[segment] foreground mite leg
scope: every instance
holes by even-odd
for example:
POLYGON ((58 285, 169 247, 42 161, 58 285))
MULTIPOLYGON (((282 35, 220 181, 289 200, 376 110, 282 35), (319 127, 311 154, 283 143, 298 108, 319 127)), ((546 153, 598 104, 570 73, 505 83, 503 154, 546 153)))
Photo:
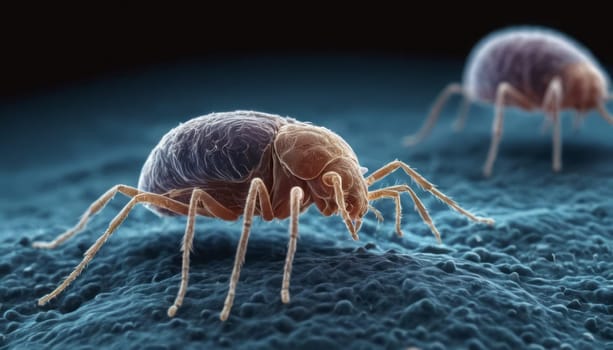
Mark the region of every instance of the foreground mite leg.
POLYGON ((119 192, 127 196, 132 197, 136 196, 140 191, 133 187, 119 184, 114 186, 105 193, 90 205, 90 207, 85 211, 77 225, 61 234, 52 241, 47 242, 41 241, 36 241, 32 243, 32 248, 53 249, 83 230, 91 217, 92 217, 105 207, 108 202, 119 192))
POLYGON ((369 192, 368 193, 368 201, 372 201, 384 198, 390 198, 394 199, 396 207, 396 231, 399 237, 403 236, 401 229, 401 215, 402 211, 399 192, 395 191, 384 188, 386 189, 381 189, 369 192))
POLYGON ((562 150, 561 137, 561 123, 559 115, 559 111, 562 97, 562 87, 560 77, 555 77, 550 81, 543 100, 543 110, 550 111, 553 124, 553 142, 552 165, 554 171, 560 171, 562 166, 561 157, 562 150))
MULTIPOLYGON (((609 124, 613 124, 613 116, 610 115, 603 104, 602 103, 597 106, 598 111, 602 118, 608 122, 609 124)), ((613 100, 613 96, 609 98, 613 100)))
POLYGON ((290 300, 289 291, 289 287, 293 261, 296 249, 298 234, 298 218, 300 213, 301 205, 304 195, 303 190, 299 187, 293 187, 290 193, 290 208, 291 218, 289 232, 288 252, 287 252, 282 285, 281 296, 282 302, 287 304, 290 300))
POLYGON ((267 209, 262 208, 263 212, 262 217, 273 217, 272 207, 270 203, 270 197, 265 185, 261 179, 256 178, 252 180, 245 203, 245 207, 243 217, 243 228, 236 254, 234 265, 229 285, 229 289, 220 317, 222 321, 227 320, 234 300, 236 287, 240 276, 241 267, 244 262, 245 255, 249 237, 250 230, 255 210, 256 200, 259 195, 261 207, 267 207, 267 209))
POLYGON ((493 165, 497 156, 498 148, 502 136, 503 128, 503 110, 505 107, 507 96, 512 97, 516 103, 527 109, 531 107, 531 104, 527 98, 517 90, 509 84, 505 82, 498 84, 495 105, 495 117, 493 122, 492 135, 492 139, 486 162, 483 169, 483 173, 487 177, 491 176, 493 165))
POLYGON ((115 230, 125 219, 136 204, 141 203, 147 203, 170 210, 177 213, 187 215, 187 207, 182 203, 173 200, 163 196, 149 193, 142 193, 133 197, 130 201, 113 220, 103 235, 99 237, 97 241, 84 253, 84 258, 63 282, 55 290, 39 299, 38 305, 42 306, 58 295, 70 285, 79 275, 115 230))
POLYGON ((461 106, 453 126, 454 131, 458 132, 464 129, 470 107, 471 102, 470 99, 465 96, 464 96, 462 100, 461 106))
POLYGON ((190 259, 190 255, 192 249, 194 234, 194 224, 196 215, 198 212, 198 204, 202 205, 203 212, 200 213, 211 215, 210 216, 232 221, 238 217, 233 212, 218 202, 206 192, 200 189, 194 189, 191 196, 187 218, 187 223, 181 249, 183 253, 182 260, 182 271, 180 287, 175 300, 172 306, 167 311, 168 317, 174 317, 178 309, 182 304, 188 286, 190 259))
POLYGON ((396 201, 396 228, 400 237, 403 233, 400 231, 401 211, 399 193, 402 192, 408 192, 411 197, 420 216, 429 228, 437 240, 439 244, 442 243, 441 237, 439 231, 435 226, 426 208, 412 188, 407 185, 400 185, 396 186, 392 186, 370 192, 369 193, 369 201, 387 197, 393 197, 396 201))
POLYGON ((463 89, 461 85, 457 83, 451 83, 445 87, 445 89, 440 93, 422 127, 417 133, 404 137, 404 146, 412 146, 417 144, 423 140, 430 132, 439 117, 441 110, 448 98, 454 94, 458 94, 463 93, 463 89))
POLYGON ((346 225, 354 240, 359 240, 356 230, 347 211, 344 199, 344 195, 342 187, 342 179, 340 175, 333 171, 325 173, 322 177, 322 179, 325 184, 334 188, 335 198, 338 209, 340 213, 343 218, 346 225))
POLYGON ((369 204, 368 207, 369 210, 373 212, 376 217, 379 223, 384 221, 384 219, 380 211, 373 206, 369 204))
POLYGON ((455 201, 448 197, 438 190, 435 186, 406 164, 398 160, 396 160, 391 162, 374 172, 368 177, 365 180, 368 186, 370 186, 400 168, 418 184, 422 188, 441 200, 451 208, 474 221, 492 225, 494 224, 494 220, 490 218, 485 218, 476 216, 458 205, 455 201))

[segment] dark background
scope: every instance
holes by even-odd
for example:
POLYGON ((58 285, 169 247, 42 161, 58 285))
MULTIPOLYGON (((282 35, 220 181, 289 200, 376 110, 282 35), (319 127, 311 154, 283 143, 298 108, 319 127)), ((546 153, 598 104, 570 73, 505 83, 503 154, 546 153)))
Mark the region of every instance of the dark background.
POLYGON ((567 10, 561 5, 540 9, 514 2, 513 8, 505 10, 503 3, 470 8, 437 4, 436 8, 415 8, 411 11, 380 5, 376 7, 314 8, 298 3, 284 7, 246 7, 240 4, 225 9, 209 8, 179 9, 153 8, 35 8, 24 11, 5 12, 1 30, 0 101, 47 91, 56 87, 115 73, 129 72, 135 68, 187 59, 207 60, 234 55, 257 54, 295 54, 330 53, 385 54, 456 59, 463 60, 477 41, 492 30, 511 25, 526 24, 548 26, 563 31, 588 47, 605 66, 613 65, 613 47, 606 20, 597 7, 577 4, 567 10))

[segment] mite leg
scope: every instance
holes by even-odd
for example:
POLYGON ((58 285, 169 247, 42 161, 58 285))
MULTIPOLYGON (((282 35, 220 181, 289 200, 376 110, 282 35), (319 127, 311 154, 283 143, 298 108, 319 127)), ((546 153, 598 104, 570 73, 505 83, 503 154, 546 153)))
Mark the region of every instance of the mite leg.
POLYGON ((429 228, 439 243, 442 243, 440 234, 438 230, 435 226, 427 210, 415 192, 407 185, 400 185, 396 186, 392 186, 370 192, 369 193, 369 201, 387 197, 395 198, 396 204, 396 229, 399 236, 402 236, 402 232, 400 231, 401 211, 399 194, 402 192, 408 192, 411 197, 420 216, 429 228))
POLYGON ((469 98, 465 96, 463 96, 463 97, 459 112, 453 125, 453 127, 454 131, 458 132, 464 129, 470 107, 471 102, 469 98))
POLYGON ((346 206, 344 199, 344 195, 342 187, 342 179, 340 175, 333 171, 331 171, 326 173, 322 176, 322 180, 325 184, 334 188, 335 198, 336 203, 339 211, 346 225, 354 240, 359 240, 356 228, 353 224, 349 215, 347 211, 346 206))
POLYGON ((369 204, 368 207, 369 210, 373 212, 376 217, 379 223, 384 221, 384 219, 380 211, 373 206, 369 204))
POLYGON ((243 221, 243 228, 236 254, 234 265, 230 281, 228 294, 225 300, 223 308, 219 317, 223 321, 227 320, 234 300, 236 287, 240 276, 241 267, 244 262, 250 231, 255 210, 257 197, 259 197, 263 217, 273 217, 272 207, 268 191, 263 181, 259 177, 252 180, 246 200, 245 205, 243 221))
POLYGON ((559 113, 562 96, 562 87, 560 77, 555 77, 550 81, 543 100, 543 110, 550 111, 553 124, 553 144, 552 167, 555 172, 560 171, 562 166, 561 155, 562 151, 561 136, 561 122, 559 113))
MULTIPOLYGON (((608 123, 613 125, 613 118, 606 109, 604 105, 602 103, 597 106, 599 113, 603 119, 607 121, 608 123)), ((613 95, 612 97, 609 99, 613 99, 613 95)))
POLYGON ((454 94, 463 94, 463 87, 458 83, 452 83, 447 85, 437 98, 432 108, 421 129, 417 133, 404 137, 404 146, 412 146, 417 144, 423 140, 430 132, 437 120, 440 114, 442 108, 450 96, 454 94))
POLYGON ((585 114, 584 112, 580 111, 576 111, 573 120, 573 129, 575 133, 578 133, 582 126, 586 115, 585 114))
POLYGON ((298 234, 298 219, 304 194, 302 189, 299 187, 293 187, 290 193, 290 199, 291 219, 290 224, 288 248, 284 270, 281 294, 282 302, 287 304, 290 300, 289 291, 290 280, 294 256, 296 249, 298 234))
POLYGON ((178 309, 182 304, 188 285, 190 261, 190 254, 192 250, 194 234, 194 224, 196 215, 199 210, 198 204, 202 205, 199 213, 229 221, 235 221, 238 217, 236 214, 218 202, 206 192, 200 189, 193 189, 190 201, 186 228, 182 244, 181 250, 183 254, 182 259, 182 271, 180 287, 175 300, 172 306, 167 311, 168 317, 174 317, 178 309))
POLYGON ((401 215, 402 211, 399 192, 395 191, 384 188, 386 189, 381 189, 373 191, 368 192, 368 201, 372 201, 384 198, 390 198, 394 199, 396 208, 396 231, 399 237, 403 236, 401 229, 401 215))
POLYGON ((114 186, 105 193, 94 202, 90 206, 85 212, 78 223, 72 228, 66 231, 53 240, 48 242, 38 241, 33 242, 32 245, 35 248, 51 249, 55 248, 84 229, 88 221, 92 217, 105 207, 106 205, 118 192, 124 194, 129 197, 133 197, 142 192, 133 187, 119 184, 114 186))
POLYGON ((142 193, 133 197, 129 202, 112 221, 103 235, 99 237, 97 241, 84 253, 84 258, 70 274, 55 290, 39 299, 38 303, 40 306, 44 305, 63 291, 76 279, 86 266, 94 257, 101 247, 116 229, 125 219, 136 204, 141 203, 149 203, 159 207, 164 208, 181 214, 188 213, 184 204, 160 195, 149 193, 142 193))
POLYGON ((503 110, 507 101, 507 96, 513 98, 516 103, 525 108, 529 108, 532 105, 526 97, 511 85, 505 82, 498 84, 495 105, 495 117, 493 122, 492 135, 492 139, 486 162, 483 169, 483 173, 487 177, 491 176, 493 165, 497 156, 499 143, 502 137, 503 129, 503 118, 504 120, 503 110))
POLYGON ((552 122, 549 118, 544 118, 543 122, 541 126, 541 131, 540 129, 541 134, 544 134, 551 128, 552 122))
POLYGON ((461 207, 454 201, 441 192, 431 183, 405 163, 399 160, 395 160, 387 164, 374 172, 367 178, 365 180, 369 187, 376 182, 379 181, 396 170, 400 168, 409 176, 421 187, 442 201, 456 211, 474 221, 493 225, 495 220, 488 218, 478 217, 461 207))

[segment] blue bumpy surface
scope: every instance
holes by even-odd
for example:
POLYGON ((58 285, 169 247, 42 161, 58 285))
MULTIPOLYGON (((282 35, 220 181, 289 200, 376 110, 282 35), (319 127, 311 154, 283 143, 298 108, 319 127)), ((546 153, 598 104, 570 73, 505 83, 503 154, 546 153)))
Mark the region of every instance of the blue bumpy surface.
MULTIPOLYGON (((455 135, 449 127, 457 102, 450 102, 432 136, 414 149, 402 148, 401 137, 418 129, 440 87, 461 77, 461 62, 420 62, 391 57, 352 58, 348 57, 282 57, 217 62, 211 65, 185 64, 80 85, 0 106, 0 135, 0 349, 55 349, 217 349, 400 349, 415 347, 422 349, 613 349, 613 162, 613 129, 594 114, 589 117, 580 133, 572 132, 570 118, 564 118, 563 173, 551 172, 551 137, 540 133, 541 115, 509 110, 494 177, 484 180, 480 171, 486 155, 493 111, 488 107, 473 107, 465 131, 455 135), (93 200, 117 182, 135 186, 144 160, 163 134, 182 121, 201 114, 239 109, 255 110, 289 116, 328 127, 347 139, 370 172, 396 158, 407 162, 466 208, 497 219, 495 227, 473 224, 422 191, 418 190, 441 232, 444 244, 439 245, 413 209, 409 197, 403 196, 403 238, 395 236, 393 201, 375 202, 386 220, 381 224, 369 213, 360 233, 361 241, 353 242, 340 217, 323 217, 313 207, 300 218, 300 234, 291 283, 291 304, 281 304, 280 292, 289 221, 267 223, 256 219, 230 319, 224 323, 219 321, 241 225, 199 217, 186 301, 173 320, 165 315, 178 290, 181 266, 180 246, 186 218, 159 218, 141 207, 134 210, 77 280, 64 293, 45 307, 37 307, 36 300, 57 286, 127 201, 119 194, 90 224, 87 230, 53 251, 31 249, 32 240, 51 239, 72 225, 93 200)), ((397 173, 381 182, 380 186, 411 182, 403 173, 397 173)))

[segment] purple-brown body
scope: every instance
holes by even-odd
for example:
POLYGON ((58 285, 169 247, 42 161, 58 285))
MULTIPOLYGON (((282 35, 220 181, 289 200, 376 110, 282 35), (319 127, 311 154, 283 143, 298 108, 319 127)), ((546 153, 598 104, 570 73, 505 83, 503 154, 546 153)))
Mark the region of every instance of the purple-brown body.
POLYGON ((465 69, 462 84, 451 83, 440 93, 422 127, 417 133, 404 137, 404 144, 408 146, 416 145, 428 135, 437 120, 443 106, 449 97, 454 94, 461 94, 465 99, 456 124, 457 130, 463 127, 470 102, 481 102, 493 105, 495 110, 492 128, 492 139, 483 171, 486 176, 491 175, 493 165, 496 159, 503 130, 504 110, 505 106, 513 106, 528 110, 541 110, 551 124, 553 140, 552 167, 554 171, 560 171, 562 167, 561 123, 560 112, 564 109, 573 109, 576 113, 576 120, 580 121, 588 111, 596 109, 608 123, 613 124, 613 118, 606 110, 605 103, 611 98, 608 91, 609 79, 606 74, 589 52, 579 44, 559 32, 542 28, 510 28, 492 33, 479 42, 472 51, 465 69))
MULTIPOLYGON (((151 152, 142 169, 137 188, 142 191, 166 195, 188 205, 193 188, 204 190, 221 204, 235 213, 237 217, 243 214, 245 200, 253 178, 260 178, 268 189, 275 218, 284 219, 290 215, 288 195, 290 189, 296 185, 304 190, 303 209, 315 202, 323 215, 330 215, 337 211, 330 189, 322 186, 319 176, 328 169, 334 169, 340 172, 348 189, 356 187, 356 193, 347 199, 354 217, 365 212, 366 185, 354 179, 362 179, 357 158, 349 145, 338 136, 327 129, 276 115, 250 111, 237 111, 225 113, 215 113, 191 119, 168 132, 151 152)), ((148 208, 159 214, 174 215, 172 211, 148 205, 148 208)))
MULTIPOLYGON (((548 86, 554 77, 560 77, 563 89, 562 107, 583 111, 594 108, 607 97, 609 81, 606 74, 588 51, 575 41, 560 33, 552 30, 526 27, 527 28, 512 28, 490 34, 474 47, 464 72, 463 87, 466 94, 469 99, 495 103, 497 90, 501 83, 506 82, 530 99, 532 103, 532 108, 541 108, 548 86)), ((509 97, 508 105, 514 105, 516 101, 509 97)))

